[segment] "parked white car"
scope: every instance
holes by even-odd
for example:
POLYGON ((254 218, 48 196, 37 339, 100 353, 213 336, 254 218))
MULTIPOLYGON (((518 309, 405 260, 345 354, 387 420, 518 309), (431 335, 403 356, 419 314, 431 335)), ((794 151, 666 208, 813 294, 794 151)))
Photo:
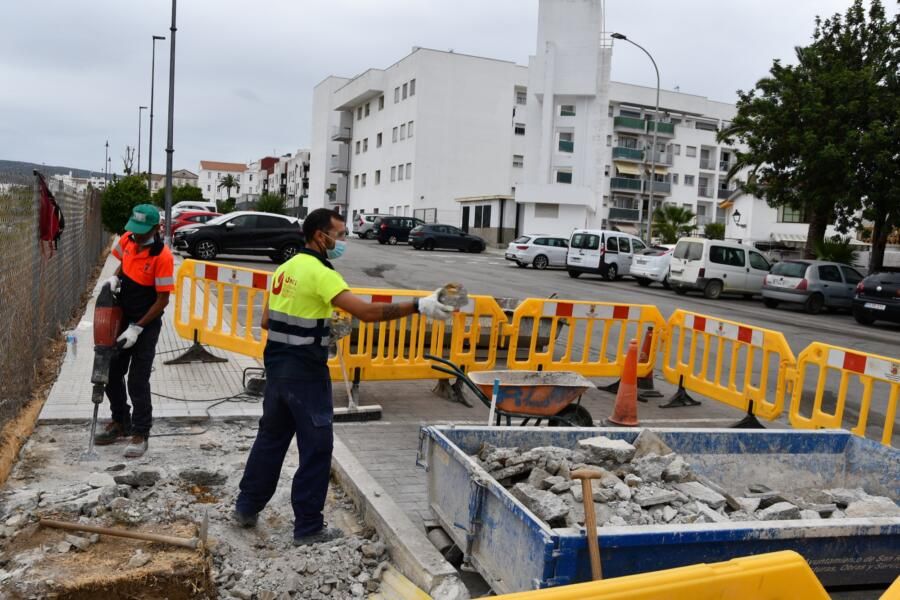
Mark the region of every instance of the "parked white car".
POLYGON ((671 259, 669 281, 673 289, 679 294, 685 294, 690 290, 701 290, 706 298, 717 299, 724 293, 735 293, 750 297, 760 293, 766 276, 771 266, 761 253, 752 247, 733 242, 700 238, 683 238, 678 241, 671 259))
POLYGON ((551 267, 565 267, 568 247, 568 242, 565 238, 545 235, 546 234, 525 234, 509 244, 505 254, 505 259, 514 262, 521 268, 531 265, 536 269, 542 270, 551 267))
POLYGON ((646 244, 635 236, 617 231, 577 229, 571 234, 566 264, 569 277, 576 278, 583 273, 597 273, 610 281, 622 276, 629 275, 634 255, 642 252, 647 248, 646 244))
POLYGON ((675 246, 671 244, 662 246, 652 247, 645 250, 640 254, 635 254, 631 268, 631 274, 643 288, 654 282, 661 283, 667 290, 670 286, 668 281, 670 262, 675 246))

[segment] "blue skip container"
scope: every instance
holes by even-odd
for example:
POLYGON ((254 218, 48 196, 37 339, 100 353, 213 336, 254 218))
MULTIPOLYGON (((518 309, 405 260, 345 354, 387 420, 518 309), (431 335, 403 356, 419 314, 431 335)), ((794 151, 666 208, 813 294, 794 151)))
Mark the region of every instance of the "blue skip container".
MULTIPOLYGON (((427 468, 429 508, 466 555, 469 562, 499 594, 577 583, 591 580, 587 538, 579 528, 549 528, 470 458, 486 442, 499 447, 518 447, 525 450, 546 445, 575 449, 579 440, 601 435, 633 442, 641 429, 432 426, 423 428, 419 461, 427 468)), ((824 586, 887 585, 900 574, 900 517, 883 517, 605 527, 598 529, 604 579, 782 550, 793 550, 804 556, 824 586)), ((749 483, 758 482, 787 493, 799 488, 861 488, 874 495, 900 498, 900 451, 842 431, 700 429, 652 429, 666 444, 690 463, 693 470, 740 497, 749 483)))

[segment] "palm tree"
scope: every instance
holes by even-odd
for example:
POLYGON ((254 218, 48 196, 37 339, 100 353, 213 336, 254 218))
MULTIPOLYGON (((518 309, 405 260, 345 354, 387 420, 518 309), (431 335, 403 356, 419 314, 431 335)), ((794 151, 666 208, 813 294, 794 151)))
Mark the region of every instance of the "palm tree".
POLYGON ((695 216, 693 212, 689 209, 672 204, 665 204, 654 211, 654 222, 653 226, 654 232, 662 238, 664 243, 671 244, 677 242, 678 238, 690 234, 694 227, 693 223, 695 216))
POLYGON ((220 179, 217 185, 217 189, 226 189, 227 191, 228 198, 232 197, 231 196, 230 191, 233 188, 239 188, 239 179, 235 178, 232 174, 229 174, 224 177, 220 179))

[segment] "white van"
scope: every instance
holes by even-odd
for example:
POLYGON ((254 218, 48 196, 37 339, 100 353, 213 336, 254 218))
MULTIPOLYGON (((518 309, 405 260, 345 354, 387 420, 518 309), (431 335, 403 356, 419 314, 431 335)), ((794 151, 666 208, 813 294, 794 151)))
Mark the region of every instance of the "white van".
POLYGON ((566 261, 567 270, 570 277, 577 278, 583 273, 597 273, 610 281, 622 276, 629 275, 634 254, 640 253, 648 246, 636 236, 616 231, 602 230, 577 229, 571 234, 566 261))
POLYGON ((183 201, 175 204, 172 207, 173 214, 191 211, 195 211, 218 212, 218 208, 216 202, 212 201, 183 201))
POLYGON ((719 298, 722 293, 735 293, 750 297, 760 293, 766 276, 771 266, 762 254, 752 247, 733 242, 700 238, 682 238, 677 243, 670 262, 669 284, 679 294, 685 294, 690 290, 701 290, 705 297, 711 299, 719 298))

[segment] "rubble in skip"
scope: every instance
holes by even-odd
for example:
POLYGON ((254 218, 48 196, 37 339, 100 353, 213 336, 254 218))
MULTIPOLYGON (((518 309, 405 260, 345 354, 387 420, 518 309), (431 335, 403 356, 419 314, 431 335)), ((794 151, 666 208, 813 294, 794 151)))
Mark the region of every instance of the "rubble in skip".
POLYGON ((486 442, 472 458, 536 516, 554 528, 584 526, 583 484, 570 478, 571 471, 583 469, 596 471, 599 477, 591 480, 591 494, 599 526, 670 525, 758 521, 837 519, 859 517, 900 517, 900 508, 891 498, 868 494, 862 488, 850 489, 838 488, 787 492, 769 488, 763 483, 751 483, 737 495, 730 494, 722 486, 694 471, 687 460, 673 451, 653 432, 644 429, 633 443, 601 436, 580 440, 576 449, 549 446, 526 449, 494 446, 486 442))

